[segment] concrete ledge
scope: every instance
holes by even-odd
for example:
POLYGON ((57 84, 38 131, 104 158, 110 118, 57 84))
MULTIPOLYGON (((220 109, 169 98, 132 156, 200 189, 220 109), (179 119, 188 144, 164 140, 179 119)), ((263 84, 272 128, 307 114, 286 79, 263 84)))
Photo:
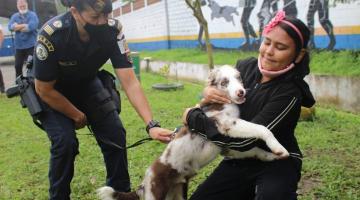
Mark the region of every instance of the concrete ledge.
MULTIPOLYGON (((308 83, 313 94, 318 103, 330 104, 335 106, 343 110, 352 112, 356 113, 360 113, 360 77, 341 77, 321 75, 313 75, 311 74, 304 78, 308 83)), ((149 66, 150 70, 154 72, 158 72, 160 68, 167 64, 170 68, 170 77, 176 77, 183 80, 188 80, 198 82, 205 82, 207 78, 209 71, 208 66, 204 64, 198 64, 177 62, 155 61, 151 61, 149 66)), ((145 70, 146 63, 143 59, 141 62, 141 68, 145 70)))
POLYGON ((7 63, 7 65, 10 64, 14 64, 15 62, 15 57, 13 56, 7 56, 5 57, 0 57, 0 64, 6 65, 7 63))

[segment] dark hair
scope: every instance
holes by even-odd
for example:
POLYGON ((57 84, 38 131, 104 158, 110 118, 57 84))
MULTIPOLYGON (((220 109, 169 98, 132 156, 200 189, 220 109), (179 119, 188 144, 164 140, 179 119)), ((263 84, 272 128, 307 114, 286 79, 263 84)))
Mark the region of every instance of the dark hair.
POLYGON ((61 0, 61 2, 65 7, 69 7, 74 6, 79 12, 86 10, 88 6, 89 7, 93 9, 97 12, 99 12, 107 14, 111 12, 112 10, 112 1, 110 0, 61 0))
MULTIPOLYGON (((287 16, 284 20, 285 20, 296 26, 302 35, 303 40, 303 44, 300 37, 296 31, 289 25, 285 23, 280 23, 279 25, 282 29, 286 31, 288 35, 292 38, 295 43, 296 47, 296 57, 298 56, 301 50, 302 49, 306 49, 310 38, 310 31, 308 27, 300 20, 296 18, 287 16)), ((310 61, 310 57, 308 52, 306 52, 302 60, 298 63, 296 63, 297 67, 296 67, 298 72, 299 72, 302 77, 306 75, 310 72, 309 65, 310 61)))

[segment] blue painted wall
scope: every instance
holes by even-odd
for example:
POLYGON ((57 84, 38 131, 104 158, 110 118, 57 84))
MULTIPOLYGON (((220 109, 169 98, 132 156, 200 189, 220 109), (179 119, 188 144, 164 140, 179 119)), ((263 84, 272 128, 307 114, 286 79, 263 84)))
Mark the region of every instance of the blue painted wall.
MULTIPOLYGON (((129 43, 129 46, 132 51, 138 51, 149 50, 151 51, 165 49, 181 48, 195 48, 199 46, 198 41, 194 40, 171 40, 170 43, 170 48, 169 47, 169 42, 167 41, 150 42, 136 43, 129 43)), ((339 50, 343 49, 352 50, 360 50, 360 34, 355 34, 353 35, 335 35, 337 41, 334 49, 338 49, 339 50)), ((223 39, 212 39, 211 42, 214 46, 219 48, 238 49, 240 45, 245 41, 241 38, 225 38, 223 39)), ((326 48, 329 42, 329 38, 325 34, 320 36, 316 36, 315 39, 316 47, 321 49, 322 48, 326 48)))

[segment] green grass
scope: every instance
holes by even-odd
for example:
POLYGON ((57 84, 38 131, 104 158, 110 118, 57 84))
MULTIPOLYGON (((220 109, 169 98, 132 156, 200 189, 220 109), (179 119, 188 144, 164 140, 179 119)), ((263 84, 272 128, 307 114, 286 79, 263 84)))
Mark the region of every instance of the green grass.
MULTIPOLYGON (((321 199, 332 200, 349 200, 360 199, 360 156, 360 127, 360 115, 352 114, 335 110, 331 108, 317 107, 317 116, 314 122, 300 122, 297 131, 299 142, 305 156, 303 167, 303 176, 300 186, 301 200, 321 199)), ((0 162, 0 200, 47 200, 47 190, 48 186, 47 173, 50 144, 45 133, 41 131, 33 125, 27 111, 19 106, 19 98, 9 99, 0 94, 0 147, 1 151, 0 162)), ((164 92, 151 89, 151 84, 165 81, 162 77, 151 74, 141 73, 142 85, 153 109, 155 118, 161 120, 163 126, 167 128, 172 129, 181 123, 181 116, 184 108, 194 105, 198 100, 198 95, 204 86, 185 82, 184 90, 164 92)), ((75 176, 72 182, 72 199, 90 200, 96 199, 94 190, 104 184, 105 174, 101 154, 93 137, 85 134, 89 132, 84 129, 78 132, 78 136, 80 143, 80 154, 76 157, 75 176)), ((128 150, 129 168, 133 189, 139 184, 147 167, 162 151, 166 145, 153 141, 128 150)), ((122 93, 122 112, 121 117, 127 130, 127 143, 131 144, 140 139, 146 137, 143 123, 129 103, 126 97, 122 93)), ((208 175, 220 160, 219 158, 203 170, 199 174, 192 182, 190 188, 190 194, 197 186, 208 175)))
MULTIPOLYGON (((311 54, 311 72, 315 74, 329 75, 344 76, 360 76, 360 52, 348 51, 312 51, 311 54)), ((153 58, 153 60, 176 61, 183 62, 188 62, 206 64, 207 62, 207 57, 206 52, 198 49, 175 49, 171 50, 149 51, 141 52, 141 57, 147 57, 149 56, 153 58)), ((221 65, 225 64, 234 65, 238 59, 242 59, 247 58, 251 56, 257 57, 258 53, 256 52, 244 52, 237 50, 232 50, 228 51, 214 51, 214 63, 217 65, 221 65)))

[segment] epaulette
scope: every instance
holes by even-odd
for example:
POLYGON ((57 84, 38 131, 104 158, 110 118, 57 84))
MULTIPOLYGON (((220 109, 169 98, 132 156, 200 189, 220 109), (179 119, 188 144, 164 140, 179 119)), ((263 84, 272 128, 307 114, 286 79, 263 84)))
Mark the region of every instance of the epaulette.
POLYGON ((111 18, 112 19, 108 19, 108 24, 109 26, 114 28, 118 30, 117 31, 121 32, 122 30, 122 25, 119 20, 111 18))
POLYGON ((43 25, 42 29, 40 33, 46 33, 48 37, 49 36, 52 36, 55 32, 60 30, 65 29, 71 25, 71 18, 70 13, 67 13, 63 14, 53 18, 43 25))

